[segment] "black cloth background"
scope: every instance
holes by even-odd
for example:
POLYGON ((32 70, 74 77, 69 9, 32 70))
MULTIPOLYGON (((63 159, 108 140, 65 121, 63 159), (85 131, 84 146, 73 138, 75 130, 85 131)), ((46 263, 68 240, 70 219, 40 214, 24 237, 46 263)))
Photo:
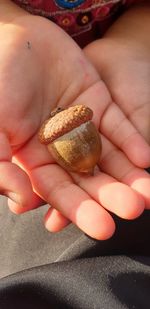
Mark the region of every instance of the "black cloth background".
POLYGON ((141 217, 133 221, 127 221, 114 217, 117 226, 115 235, 110 239, 106 241, 96 241, 85 235, 72 225, 61 233, 55 234, 44 234, 37 225, 34 230, 38 233, 36 241, 33 231, 33 224, 26 222, 26 216, 35 216, 35 211, 23 216, 21 227, 18 226, 16 222, 20 222, 18 218, 14 217, 8 222, 10 227, 0 227, 6 231, 1 237, 1 273, 8 276, 1 276, 0 285, 0 309, 47 309, 51 308, 78 309, 118 309, 122 308, 137 309, 146 309, 150 308, 150 246, 149 238, 150 232, 150 211, 145 211, 141 217), (27 241, 31 246, 27 250, 27 241), (43 254, 39 255, 43 247, 43 254), (43 233, 43 239, 39 237, 43 233), (16 228, 16 234, 13 233, 16 228), (22 248, 26 248, 25 252, 22 248))

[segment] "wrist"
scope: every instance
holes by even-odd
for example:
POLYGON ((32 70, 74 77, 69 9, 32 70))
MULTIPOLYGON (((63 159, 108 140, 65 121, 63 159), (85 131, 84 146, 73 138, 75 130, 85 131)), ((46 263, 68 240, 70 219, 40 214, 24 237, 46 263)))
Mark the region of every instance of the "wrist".
POLYGON ((15 19, 22 16, 29 15, 29 13, 24 10, 10 0, 0 0, 0 23, 3 24, 11 22, 15 19))

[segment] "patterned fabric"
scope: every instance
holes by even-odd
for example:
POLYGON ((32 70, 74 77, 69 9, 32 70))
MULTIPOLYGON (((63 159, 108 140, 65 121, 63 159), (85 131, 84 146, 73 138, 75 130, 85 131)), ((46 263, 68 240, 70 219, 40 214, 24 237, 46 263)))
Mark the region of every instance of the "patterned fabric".
POLYGON ((50 19, 61 27, 73 37, 74 37, 91 30, 93 25, 96 23, 101 22, 107 19, 111 16, 115 14, 121 7, 125 7, 130 5, 135 2, 138 2, 138 0, 13 0, 14 2, 30 12, 30 13, 43 16, 50 19))

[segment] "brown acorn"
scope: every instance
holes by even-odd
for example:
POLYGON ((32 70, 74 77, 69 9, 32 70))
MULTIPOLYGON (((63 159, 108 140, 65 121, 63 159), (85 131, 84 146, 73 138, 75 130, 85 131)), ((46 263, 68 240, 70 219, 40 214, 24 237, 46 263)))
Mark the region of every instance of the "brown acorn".
POLYGON ((94 124, 91 120, 93 116, 93 111, 89 108, 83 105, 76 105, 61 111, 59 108, 58 114, 56 111, 51 113, 51 118, 45 121, 41 128, 39 132, 39 136, 40 142, 47 145, 48 149, 58 164, 60 165, 68 171, 89 173, 93 170, 95 166, 99 161, 102 147, 99 133, 94 124))

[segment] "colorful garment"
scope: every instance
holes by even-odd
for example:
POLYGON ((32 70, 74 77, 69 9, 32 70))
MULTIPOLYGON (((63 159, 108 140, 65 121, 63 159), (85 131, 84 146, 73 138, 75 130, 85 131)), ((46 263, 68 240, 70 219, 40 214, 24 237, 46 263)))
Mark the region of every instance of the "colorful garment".
POLYGON ((14 0, 14 2, 30 12, 30 13, 40 15, 45 17, 51 20, 57 24, 61 27, 73 37, 76 37, 84 33, 89 32, 92 28, 94 29, 101 23, 104 27, 112 21, 113 17, 117 15, 123 9, 133 3, 138 2, 138 0, 14 0))

